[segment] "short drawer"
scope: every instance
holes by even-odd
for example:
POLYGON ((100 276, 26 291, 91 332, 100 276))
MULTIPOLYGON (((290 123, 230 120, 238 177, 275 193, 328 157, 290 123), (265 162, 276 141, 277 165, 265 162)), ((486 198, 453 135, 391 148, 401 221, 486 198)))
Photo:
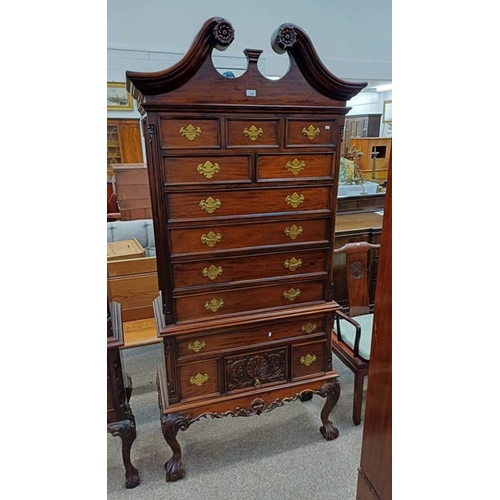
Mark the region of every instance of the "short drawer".
POLYGON ((173 273, 174 289, 215 284, 233 283, 239 281, 248 281, 283 276, 288 277, 303 274, 324 272, 327 267, 327 261, 328 251, 324 250, 316 251, 300 251, 283 253, 223 258, 172 264, 173 273))
POLYGON ((261 223, 246 223, 223 225, 212 224, 206 227, 175 229, 169 229, 171 251, 173 255, 206 252, 214 253, 221 250, 301 244, 310 244, 319 243, 324 244, 330 240, 328 219, 307 219, 293 220, 286 221, 261 223))
POLYGON ((326 359, 325 355, 328 341, 324 340, 314 342, 298 344, 292 346, 292 380, 298 379, 303 377, 314 376, 325 372, 325 363, 326 359))
POLYGON ((197 336, 193 336, 189 339, 177 341, 178 355, 183 356, 202 354, 229 349, 240 348, 257 344, 269 343, 306 335, 312 335, 325 331, 325 322, 324 318, 309 318, 296 322, 233 332, 211 335, 197 336))
POLYGON ((228 156, 202 155, 185 157, 179 156, 170 156, 162 158, 163 179, 167 184, 174 185, 193 185, 206 184, 208 185, 227 182, 236 183, 247 183, 251 182, 250 173, 250 159, 248 155, 228 156))
POLYGON ((169 220, 182 219, 222 217, 232 216, 266 214, 303 211, 329 210, 331 199, 331 190, 327 187, 306 188, 302 187, 256 189, 241 191, 220 191, 208 189, 201 193, 172 193, 167 196, 169 220))
POLYGON ((316 146, 335 146, 336 137, 338 124, 336 119, 326 120, 311 119, 307 120, 289 118, 286 122, 286 146, 316 146))
POLYGON ((283 307, 320 302, 324 300, 324 294, 325 282, 320 280, 307 282, 301 281, 295 281, 291 284, 271 285, 258 287, 238 288, 227 290, 214 290, 204 293, 174 297, 174 304, 176 316, 176 321, 182 321, 220 316, 257 310, 262 310, 270 308, 283 307))
POLYGON ((227 147, 279 147, 280 127, 280 119, 236 119, 228 118, 226 122, 227 126, 227 147))
POLYGON ((219 393, 217 359, 211 359, 202 361, 178 365, 181 395, 181 400, 192 399, 217 394, 219 393))
POLYGON ((333 166, 334 154, 327 154, 305 155, 295 154, 291 155, 287 154, 277 155, 257 154, 257 181, 296 181, 305 180, 313 178, 333 179, 333 166))
POLYGON ((227 392, 231 392, 240 389, 259 387, 271 384, 285 383, 288 379, 288 348, 284 347, 279 349, 260 351, 242 355, 225 357, 224 362, 226 388, 227 392))
POLYGON ((220 131, 220 119, 216 118, 212 119, 194 117, 176 118, 160 117, 159 129, 160 131, 159 135, 162 149, 183 148, 221 148, 220 131))

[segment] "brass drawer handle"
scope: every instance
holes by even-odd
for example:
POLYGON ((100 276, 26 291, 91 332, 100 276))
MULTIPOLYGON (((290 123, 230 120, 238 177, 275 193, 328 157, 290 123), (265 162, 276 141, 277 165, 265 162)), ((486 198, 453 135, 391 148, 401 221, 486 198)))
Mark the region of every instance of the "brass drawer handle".
POLYGON ((312 323, 310 323, 303 325, 301 328, 302 331, 306 333, 311 333, 317 329, 317 325, 312 323))
POLYGON ((313 140, 316 136, 320 134, 320 129, 316 127, 316 129, 312 124, 307 128, 303 127, 302 132, 302 134, 308 138, 308 139, 313 140))
POLYGON ((293 257, 284 261, 284 267, 290 270, 290 271, 294 271, 299 268, 302 264, 302 259, 297 259, 293 257))
POLYGON ((187 138, 188 140, 193 141, 202 132, 200 127, 195 127, 191 124, 190 124, 186 127, 182 127, 178 130, 182 137, 183 136, 187 138))
POLYGON ((201 341, 197 340, 193 342, 188 344, 188 349, 193 351, 196 353, 200 352, 205 346, 206 348, 206 343, 205 341, 201 341))
POLYGON ((285 200, 287 204, 293 206, 291 207, 296 208, 305 201, 305 196, 302 194, 299 195, 297 192, 295 192, 291 195, 286 196, 285 200))
POLYGON ((189 380, 190 383, 199 387, 203 385, 209 378, 208 374, 203 374, 199 373, 195 376, 191 376, 189 380))
POLYGON ((209 268, 205 267, 202 271, 203 276, 207 277, 211 280, 214 280, 215 278, 223 273, 223 268, 220 266, 211 265, 209 268))
POLYGON ((303 229, 302 226, 297 226, 294 224, 290 227, 286 227, 284 231, 284 234, 294 240, 301 234, 303 233, 303 229))
POLYGON ((200 208, 204 210, 208 213, 210 214, 214 213, 217 209, 221 207, 222 204, 219 198, 214 200, 212 197, 209 197, 205 200, 201 200, 199 204, 200 208))
POLYGON ((285 166, 287 170, 296 176, 297 175, 306 167, 306 163, 304 161, 300 161, 296 158, 291 162, 287 162, 285 166))
POLYGON ((295 289, 292 287, 287 291, 283 292, 283 297, 291 302, 293 302, 296 298, 300 296, 301 292, 299 288, 295 289))
POLYGON ((218 243, 222 241, 222 235, 219 233, 215 233, 211 231, 207 234, 203 234, 200 239, 202 243, 207 245, 207 246, 211 248, 215 246, 218 243))
POLYGON ((197 170, 200 175, 204 175, 207 179, 211 179, 214 175, 220 171, 220 167, 217 162, 212 164, 208 159, 204 164, 199 164, 197 168, 197 170))
POLYGON ((263 129, 259 127, 259 128, 255 127, 255 125, 253 125, 249 128, 245 128, 242 133, 252 141, 256 141, 258 137, 262 136, 264 132, 263 133, 263 129))
POLYGON ((204 305, 205 309, 212 311, 212 312, 216 312, 223 307, 224 303, 223 299, 218 299, 214 298, 209 301, 206 301, 204 305))
POLYGON ((300 359, 300 363, 303 364, 308 367, 317 359, 316 355, 307 354, 305 357, 303 355, 300 359))

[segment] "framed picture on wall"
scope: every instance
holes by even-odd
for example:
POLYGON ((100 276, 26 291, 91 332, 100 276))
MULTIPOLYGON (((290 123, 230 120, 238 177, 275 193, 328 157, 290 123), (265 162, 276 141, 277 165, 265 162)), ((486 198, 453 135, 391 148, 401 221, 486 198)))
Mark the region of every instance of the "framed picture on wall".
POLYGON ((392 100, 385 100, 383 106, 383 123, 392 123, 392 100))
POLYGON ((133 106, 132 97, 128 92, 125 87, 125 83, 117 82, 107 82, 107 110, 133 110, 133 106))

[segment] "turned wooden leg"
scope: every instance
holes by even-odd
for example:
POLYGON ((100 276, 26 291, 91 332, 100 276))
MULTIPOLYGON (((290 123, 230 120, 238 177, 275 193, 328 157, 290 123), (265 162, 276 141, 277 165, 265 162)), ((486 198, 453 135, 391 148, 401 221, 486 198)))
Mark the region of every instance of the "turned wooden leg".
POLYGON ((181 415, 173 413, 162 417, 161 425, 163 436, 173 452, 173 456, 165 463, 166 477, 166 481, 174 482, 183 478, 185 474, 185 472, 182 466, 181 457, 182 457, 180 445, 177 440, 176 437, 179 430, 186 430, 189 425, 189 422, 187 418, 181 415))
POLYGON ((333 408, 336 404, 340 396, 340 385, 337 378, 335 381, 326 383, 319 389, 319 395, 326 398, 325 404, 321 412, 321 420, 323 424, 320 428, 320 432, 326 440, 332 440, 338 437, 339 433, 338 429, 334 427, 328 417, 333 408))
POLYGON ((354 383, 353 411, 353 419, 354 425, 359 425, 361 421, 361 415, 363 395, 364 382, 365 374, 359 373, 355 374, 354 383))
POLYGON ((130 457, 132 445, 136 437, 136 431, 135 420, 132 414, 130 414, 130 418, 119 422, 108 424, 108 432, 114 436, 120 436, 122 443, 122 456, 125 469, 125 486, 128 490, 134 488, 140 484, 139 471, 132 465, 130 457))

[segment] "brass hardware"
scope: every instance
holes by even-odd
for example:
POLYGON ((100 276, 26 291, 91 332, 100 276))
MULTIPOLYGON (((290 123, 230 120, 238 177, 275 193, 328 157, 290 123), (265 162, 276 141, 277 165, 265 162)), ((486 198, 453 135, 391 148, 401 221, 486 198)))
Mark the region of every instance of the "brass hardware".
POLYGON ((209 197, 205 200, 201 200, 199 204, 200 208, 204 210, 206 210, 206 212, 210 214, 214 213, 216 209, 220 208, 222 204, 219 198, 214 200, 212 197, 209 197))
POLYGON ((257 387, 261 386, 261 383, 259 379, 256 379, 254 382, 254 386, 257 387))
POLYGON ((316 129, 312 124, 307 128, 303 128, 302 130, 302 134, 308 138, 308 139, 313 140, 316 136, 320 134, 320 129, 316 127, 316 129))
POLYGON ((308 367, 317 359, 316 355, 307 354, 305 357, 303 355, 300 359, 300 363, 303 364, 308 367))
POLYGON ((189 380, 190 383, 199 387, 203 385, 209 378, 208 374, 203 374, 199 373, 195 376, 191 376, 189 380))
POLYGON ((199 341, 197 340, 193 342, 188 344, 188 349, 193 351, 197 353, 201 351, 205 346, 206 348, 206 342, 204 341, 199 341))
POLYGON ((201 128, 199 127, 195 127, 191 124, 190 124, 186 127, 182 127, 179 129, 179 133, 186 138, 191 141, 195 139, 197 136, 201 134, 201 128))
POLYGON ((222 274, 223 270, 223 268, 219 266, 211 265, 209 268, 205 267, 202 271, 203 276, 207 277, 211 280, 213 280, 218 276, 222 274))
POLYGON ((291 195, 286 196, 285 200, 287 204, 293 206, 291 207, 296 208, 305 201, 305 196, 301 194, 300 195, 296 192, 295 192, 291 195))
POLYGON ((297 175, 305 168, 306 164, 304 161, 300 161, 296 158, 291 162, 287 162, 286 166, 286 169, 294 175, 297 175))
POLYGON ((283 297, 287 299, 292 302, 293 301, 298 297, 299 297, 301 293, 300 289, 295 289, 292 287, 287 291, 283 292, 283 297))
POLYGON ((311 333, 316 330, 317 326, 318 325, 311 323, 310 323, 303 325, 301 328, 302 331, 306 333, 311 333))
POLYGON ((214 298, 209 301, 206 301, 204 305, 205 308, 213 312, 216 312, 223 307, 224 303, 223 299, 218 299, 214 298))
POLYGON ((284 265, 284 267, 290 269, 288 270, 294 271, 302 265, 302 259, 296 259, 295 257, 291 257, 293 258, 289 260, 290 259, 285 260, 284 265))
POLYGON ((284 234, 294 240, 301 234, 302 234, 303 230, 302 226, 297 226, 294 224, 290 227, 286 227, 284 231, 284 234))
POLYGON ((208 159, 204 164, 200 164, 198 165, 197 170, 200 175, 204 175, 207 179, 211 179, 214 175, 220 171, 220 168, 217 162, 212 164, 208 159))
POLYGON ((258 137, 262 136, 263 134, 263 129, 259 127, 260 128, 256 128, 254 124, 249 128, 245 128, 242 133, 252 141, 256 141, 258 137))
POLYGON ((210 247, 213 247, 218 243, 222 241, 222 236, 219 232, 215 234, 212 230, 207 234, 203 234, 200 238, 201 242, 205 244, 210 247))

